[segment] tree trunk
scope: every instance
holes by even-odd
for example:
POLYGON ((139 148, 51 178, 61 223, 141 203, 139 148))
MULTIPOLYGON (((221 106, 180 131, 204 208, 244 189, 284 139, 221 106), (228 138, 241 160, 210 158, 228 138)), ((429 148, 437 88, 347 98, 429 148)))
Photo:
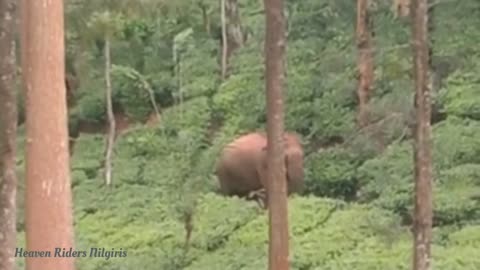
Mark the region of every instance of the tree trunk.
POLYGON ((110 41, 108 37, 105 40, 104 54, 105 60, 105 70, 106 92, 107 111, 109 127, 107 138, 106 150, 105 159, 105 182, 107 186, 110 186, 112 181, 112 161, 113 149, 115 137, 115 119, 113 109, 112 98, 111 75, 111 62, 110 45, 110 41))
POLYGON ((431 269, 431 250, 432 228, 432 186, 431 127, 430 123, 431 113, 431 95, 430 95, 428 71, 429 67, 428 52, 428 37, 427 24, 428 26, 427 4, 428 0, 414 0, 412 3, 412 26, 414 63, 415 97, 416 119, 414 145, 415 189, 414 228, 414 247, 413 270, 427 270, 431 269))
POLYGON ((208 36, 211 36, 211 29, 210 16, 209 12, 208 7, 205 3, 201 2, 198 3, 200 4, 198 4, 201 10, 202 15, 202 19, 205 30, 208 36))
POLYGON ((221 0, 221 18, 222 38, 222 46, 221 67, 221 77, 222 81, 226 79, 228 56, 227 58, 228 52, 227 32, 226 19, 226 5, 225 0, 221 0))
POLYGON ((145 88, 149 95, 150 101, 155 114, 156 119, 159 120, 160 118, 160 111, 157 105, 157 103, 155 99, 155 95, 153 90, 148 82, 142 77, 141 77, 143 85, 144 83, 144 88, 145 88))
MULTIPOLYGON (((24 0, 21 5, 22 11, 22 65, 26 102, 26 234, 26 250, 53 251, 57 248, 73 248, 74 242, 71 194, 70 163, 69 159, 67 113, 65 81, 64 12, 62 0, 44 0, 30 1, 24 0)), ((68 257, 54 257, 52 252, 52 257, 26 257, 26 270, 48 270, 55 269, 70 270, 74 269, 74 258, 68 257)))
POLYGON ((411 4, 412 0, 394 0, 392 9, 396 18, 399 17, 406 17, 410 15, 411 4))
POLYGON ((440 86, 439 76, 437 76, 433 61, 435 41, 433 37, 433 33, 435 30, 435 0, 427 0, 428 7, 427 14, 428 18, 427 23, 427 33, 429 34, 428 41, 428 70, 430 74, 429 78, 431 84, 430 91, 435 94, 438 93, 440 86))
POLYGON ((368 125, 369 117, 369 98, 374 76, 373 59, 372 36, 370 27, 371 23, 368 8, 368 0, 357 0, 357 12, 356 33, 358 56, 357 62, 359 79, 357 88, 358 106, 357 124, 361 128, 368 125))
POLYGON ((264 4, 266 13, 266 36, 265 40, 266 70, 267 121, 267 187, 269 214, 269 270, 285 270, 289 269, 289 244, 288 221, 288 210, 286 176, 284 145, 283 132, 284 134, 283 90, 285 82, 285 69, 284 62, 286 47, 286 38, 285 34, 286 24, 283 8, 283 0, 264 0, 264 4))
POLYGON ((227 65, 234 51, 243 46, 245 40, 245 36, 243 28, 241 22, 237 0, 225 0, 225 7, 227 34, 227 65))
POLYGON ((14 0, 5 0, 0 2, 0 222, 0 269, 5 270, 14 270, 14 254, 16 243, 16 188, 17 184, 16 169, 16 144, 17 122, 17 106, 15 86, 16 65, 15 50, 16 8, 16 4, 14 0))
POLYGON ((245 36, 241 22, 239 13, 238 4, 237 0, 221 0, 221 9, 222 31, 222 79, 225 79, 227 76, 231 56, 233 55, 234 51, 243 46, 245 42, 245 36))

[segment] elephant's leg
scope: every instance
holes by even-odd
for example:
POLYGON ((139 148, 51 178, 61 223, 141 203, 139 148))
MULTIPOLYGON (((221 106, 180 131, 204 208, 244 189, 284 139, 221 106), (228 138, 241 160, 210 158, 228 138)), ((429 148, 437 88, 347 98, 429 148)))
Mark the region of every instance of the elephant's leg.
POLYGON ((227 168, 223 168, 218 170, 217 174, 220 180, 220 189, 222 194, 229 196, 236 195, 237 192, 238 194, 238 181, 235 175, 232 175, 231 170, 227 168))
POLYGON ((256 190, 252 191, 248 194, 248 198, 251 199, 255 200, 259 205, 260 207, 265 209, 267 204, 266 204, 267 202, 266 197, 267 199, 266 189, 264 188, 263 188, 256 190))
POLYGON ((266 192, 264 188, 259 188, 261 189, 251 191, 249 192, 248 197, 250 199, 254 199, 258 197, 264 197, 266 194, 266 192))

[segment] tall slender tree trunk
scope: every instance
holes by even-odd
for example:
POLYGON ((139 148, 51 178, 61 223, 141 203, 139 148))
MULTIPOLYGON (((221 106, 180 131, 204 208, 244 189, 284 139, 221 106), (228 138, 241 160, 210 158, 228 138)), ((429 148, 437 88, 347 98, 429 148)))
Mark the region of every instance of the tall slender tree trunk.
POLYGON ((412 0, 412 27, 414 63, 415 97, 416 119, 414 145, 415 189, 414 230, 414 245, 413 270, 427 270, 431 269, 431 250, 432 228, 432 158, 431 149, 432 145, 431 136, 431 103, 430 86, 428 73, 429 67, 428 30, 428 0, 412 0))
POLYGON ((373 59, 372 36, 370 27, 371 23, 368 8, 368 0, 357 0, 357 12, 356 33, 358 56, 357 63, 359 76, 357 89, 358 105, 357 123, 359 127, 363 127, 367 125, 369 120, 369 100, 374 76, 373 59))
MULTIPOLYGON (((22 65, 26 102, 26 245, 27 250, 53 250, 57 248, 72 248, 74 243, 71 191, 71 185, 69 159, 67 113, 65 79, 64 15, 63 0, 41 0, 31 1, 23 0, 21 6, 22 10, 22 65)), ((26 270, 50 270, 55 269, 70 270, 74 269, 74 257, 42 257, 26 257, 26 270)))
POLYGON ((16 189, 17 183, 15 158, 16 158, 17 109, 15 85, 16 64, 15 53, 16 5, 15 0, 5 0, 0 2, 0 270, 14 270, 14 254, 16 242, 16 189))
POLYGON ((283 0, 264 0, 264 4, 266 13, 266 36, 265 40, 266 70, 267 123, 267 184, 269 215, 269 270, 289 270, 289 242, 288 219, 287 185, 286 176, 284 143, 284 117, 283 90, 285 83, 285 65, 286 37, 285 33, 286 27, 286 21, 284 15, 284 11, 283 0))
POLYGON ((227 43, 228 41, 227 49, 228 47, 227 54, 227 62, 231 62, 229 61, 234 51, 243 46, 245 42, 245 35, 244 30, 242 26, 238 4, 238 0, 225 0, 225 8, 227 31, 227 43))
POLYGON ((159 120, 160 118, 160 111, 158 107, 157 103, 155 99, 155 95, 153 90, 148 82, 143 78, 141 78, 145 88, 149 95, 150 101, 155 114, 156 119, 159 120))
POLYGON ((110 44, 110 40, 107 36, 105 39, 104 55, 105 59, 105 71, 106 91, 106 95, 107 111, 109 128, 107 136, 106 152, 105 161, 105 182, 107 186, 110 186, 112 181, 112 159, 115 136, 115 118, 113 110, 112 98, 111 73, 111 61, 110 44))
POLYGON ((220 2, 221 8, 221 18, 222 38, 222 46, 221 67, 221 79, 224 80, 226 79, 228 60, 228 48, 227 35, 226 14, 226 5, 225 0, 221 0, 220 2))
POLYGON ((427 14, 428 18, 427 24, 428 42, 428 70, 430 74, 430 81, 431 85, 430 90, 433 93, 437 93, 440 86, 440 80, 439 76, 437 76, 433 61, 434 53, 435 41, 433 35, 435 28, 435 0, 427 0, 428 8, 427 14))
POLYGON ((208 36, 211 36, 211 29, 210 16, 209 12, 208 7, 205 3, 201 2, 198 3, 198 4, 201 10, 202 16, 203 25, 208 36))
POLYGON ((229 71, 229 67, 230 59, 234 52, 236 50, 244 45, 246 37, 241 23, 240 15, 238 7, 238 0, 221 0, 221 10, 222 32, 222 79, 226 78, 229 71))
POLYGON ((406 17, 410 15, 411 6, 411 2, 414 0, 394 0, 393 3, 393 7, 392 7, 395 17, 406 17))

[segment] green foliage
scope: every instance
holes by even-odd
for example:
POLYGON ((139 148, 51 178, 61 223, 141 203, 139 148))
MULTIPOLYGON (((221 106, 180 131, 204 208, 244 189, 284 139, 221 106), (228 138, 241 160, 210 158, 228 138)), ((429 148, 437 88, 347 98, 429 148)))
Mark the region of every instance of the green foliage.
POLYGON ((124 17, 120 14, 107 10, 105 11, 97 11, 93 12, 90 19, 87 23, 87 28, 89 28, 89 33, 95 38, 104 38, 105 40, 109 40, 113 38, 115 34, 117 34, 122 27, 124 21, 124 17))
POLYGON ((354 15, 351 4, 346 1, 341 1, 323 0, 321 1, 291 1, 287 3, 288 10, 289 24, 292 38, 302 40, 314 36, 318 37, 321 40, 328 40, 333 39, 339 34, 343 34, 343 31, 351 31, 350 23, 353 23, 352 19, 354 15))
POLYGON ((334 212, 322 225, 315 228, 309 233, 299 238, 297 243, 294 239, 294 243, 299 253, 297 258, 294 254, 294 264, 297 269, 307 269, 326 265, 337 260, 341 255, 357 249, 357 246, 369 241, 369 238, 376 238, 378 243, 385 248, 387 242, 395 239, 394 235, 399 233, 394 225, 396 222, 392 220, 393 216, 387 212, 360 206, 353 205, 343 210, 334 212), (349 222, 353 217, 357 222, 349 222), (342 224, 342 226, 335 226, 335 224, 342 224), (372 226, 375 223, 378 227, 372 226))
POLYGON ((315 66, 315 74, 312 74, 313 96, 312 111, 310 117, 311 125, 309 133, 328 142, 330 138, 340 137, 341 138, 352 132, 354 125, 354 110, 352 106, 355 102, 353 74, 354 74, 352 66, 354 62, 353 54, 349 53, 344 47, 346 42, 344 34, 329 42, 329 46, 321 50, 317 56, 315 66))
POLYGON ((309 132, 312 122, 312 114, 314 90, 315 89, 312 78, 314 77, 313 71, 316 64, 312 59, 314 59, 314 52, 312 49, 311 43, 303 41, 297 41, 289 46, 293 52, 288 55, 287 63, 287 75, 285 97, 287 106, 285 106, 285 124, 287 129, 307 133, 309 132), (298 121, 298 119, 305 119, 302 121, 298 121))
POLYGON ((450 117, 450 118, 436 125, 433 130, 434 148, 434 159, 437 170, 442 169, 450 168, 454 166, 466 163, 480 163, 480 142, 475 138, 480 130, 480 123, 478 122, 467 119, 461 119, 454 117, 450 117))
POLYGON ((443 101, 444 110, 447 114, 462 117, 466 117, 478 120, 480 119, 480 101, 478 97, 480 93, 480 78, 477 73, 460 70, 448 77, 445 87, 441 93, 441 101, 443 101))
POLYGON ((479 48, 473 44, 480 42, 480 35, 476 28, 474 27, 480 20, 478 16, 479 12, 479 3, 475 1, 465 1, 461 2, 444 2, 435 9, 435 24, 436 28, 433 34, 435 50, 440 55, 455 55, 461 58, 461 62, 476 62, 476 59, 479 55, 479 48), (463 20, 458 20, 459 17, 465 17, 467 14, 473 16, 463 20))
POLYGON ((72 168, 75 172, 75 170, 83 170, 88 178, 94 178, 95 174, 92 170, 99 167, 99 162, 103 159, 104 145, 104 140, 103 136, 99 135, 83 135, 75 140, 75 149, 78 149, 74 153, 71 159, 73 164, 72 168))
MULTIPOLYGON (((480 266, 480 261, 477 256, 473 252, 473 245, 463 245, 451 244, 445 248, 441 247, 437 247, 433 250, 434 254, 434 260, 432 266, 438 269, 453 269, 457 270, 466 269, 475 269, 480 266)), ((473 227, 465 227, 464 231, 465 230, 474 230, 479 228, 473 227)))
POLYGON ((247 204, 242 200, 237 198, 225 199, 219 196, 212 194, 208 194, 199 201, 198 208, 193 222, 194 226, 192 244, 193 246, 203 250, 212 251, 221 248, 229 239, 230 235, 256 217, 256 207, 255 203, 251 202, 247 204))
POLYGON ((260 73, 253 72, 251 73, 244 73, 231 75, 231 77, 224 83, 220 87, 217 94, 213 97, 214 109, 217 115, 221 115, 223 119, 228 119, 230 124, 235 126, 240 129, 254 129, 259 126, 259 119, 265 112, 265 96, 260 83, 261 75, 260 73), (248 115, 245 114, 245 105, 248 104, 248 115))
MULTIPOLYGON (((79 258, 77 267, 82 270, 155 269, 173 270, 184 269, 255 270, 267 268, 268 234, 268 213, 259 209, 254 202, 219 195, 214 165, 223 146, 240 133, 264 128, 266 121, 265 112, 264 51, 265 21, 262 2, 255 0, 239 1, 240 16, 248 37, 247 43, 232 54, 228 78, 220 83, 219 66, 221 33, 218 2, 213 0, 175 1, 162 2, 154 1, 109 0, 101 1, 70 0, 66 5, 67 72, 78 81, 74 102, 69 109, 70 130, 73 135, 86 125, 100 125, 105 123, 105 37, 111 44, 113 99, 116 110, 124 112, 137 123, 116 139, 113 163, 113 187, 106 189, 103 182, 104 135, 78 135, 71 160, 76 240, 76 248, 87 250, 92 247, 121 248, 128 251, 127 258, 79 258), (151 92, 160 109, 160 122, 154 129, 140 125, 153 111, 151 92), (192 226, 191 238, 187 240, 188 225, 192 226)), ((301 133, 305 139, 307 195, 289 197, 289 211, 291 268, 295 270, 331 269, 410 269, 412 239, 408 230, 413 202, 413 162, 411 125, 413 118, 410 30, 408 20, 394 18, 389 1, 374 1, 371 7, 375 36, 375 81, 370 107, 372 124, 360 130, 355 128, 357 74, 354 26, 355 2, 343 0, 292 0, 287 3, 288 32, 285 116, 286 129, 301 133)), ((434 268, 442 270, 479 269, 480 173, 480 144, 476 138, 480 131, 478 98, 479 78, 472 70, 479 70, 480 6, 477 0, 437 2, 433 18, 433 62, 441 91, 432 95, 436 108, 447 117, 433 126, 434 188, 434 268)), ((19 155, 17 165, 19 175, 18 228, 24 230, 24 205, 23 156, 19 155)), ((24 152, 24 135, 18 138, 19 154, 24 152)), ((25 246, 24 232, 19 232, 19 246, 25 246)), ((16 264, 23 269, 24 260, 19 259, 16 264)))
POLYGON ((470 246, 479 247, 480 243, 480 229, 479 225, 472 225, 474 226, 469 226, 462 228, 462 229, 452 233, 449 236, 451 245, 463 246, 467 246, 466 245, 470 246))
POLYGON ((209 121, 211 118, 211 110, 208 99, 204 97, 194 99, 190 100, 176 106, 168 109, 163 112, 162 123, 162 127, 167 132, 174 132, 178 134, 183 132, 188 133, 191 138, 197 142, 201 142, 206 134, 207 129, 209 125, 209 121))
POLYGON ((153 109, 152 101, 155 102, 155 98, 153 90, 147 79, 144 76, 134 69, 129 67, 113 65, 112 68, 112 77, 116 87, 115 88, 114 99, 125 111, 133 120, 144 120, 153 109))
POLYGON ((333 92, 327 92, 320 98, 316 98, 314 101, 313 106, 315 110, 312 118, 315 119, 311 128, 311 133, 318 134, 317 136, 325 138, 333 138, 337 136, 342 136, 339 134, 348 134, 353 127, 354 119, 354 112, 335 102, 336 97, 333 92))
MULTIPOLYGON (((479 185, 476 179, 479 147, 476 138, 478 124, 469 120, 461 120, 453 118, 438 124, 434 128, 434 147, 433 151, 435 170, 435 190, 434 194, 435 218, 435 224, 447 224, 469 220, 478 219, 478 199, 479 185)), ((413 157, 411 144, 406 142, 391 145, 384 154, 374 159, 369 160, 359 168, 360 190, 360 199, 367 201, 372 201, 376 204, 399 213, 407 218, 412 207, 413 177, 413 157)))
POLYGON ((450 169, 441 171, 438 180, 438 186, 436 186, 435 208, 437 209, 435 212, 437 223, 441 225, 453 221, 459 222, 469 220, 480 220, 480 208, 478 207, 480 200, 480 164, 463 164, 450 169))
MULTIPOLYGON (((76 94, 76 106, 72 108, 69 112, 70 118, 77 123, 80 121, 84 121, 91 122, 95 123, 102 122, 106 119, 106 110, 104 88, 105 90, 105 84, 103 80, 98 76, 92 75, 88 75, 88 80, 77 90, 79 94, 76 94)), ((76 126, 73 125, 74 131, 76 126)))
POLYGON ((306 160, 306 166, 307 170, 306 175, 306 180, 307 192, 320 196, 326 196, 347 199, 351 199, 355 197, 357 189, 357 173, 356 169, 360 165, 356 156, 347 150, 345 149, 334 147, 336 148, 330 148, 320 152, 309 155, 306 160))
POLYGON ((176 72, 176 80, 180 91, 175 95, 178 100, 201 96, 209 96, 213 94, 216 87, 216 81, 211 75, 219 72, 218 67, 217 58, 218 52, 217 45, 213 40, 202 37, 191 37, 192 29, 190 28, 183 32, 175 36, 173 47, 174 55, 174 61, 176 72), (194 44, 202 44, 200 47, 194 44))

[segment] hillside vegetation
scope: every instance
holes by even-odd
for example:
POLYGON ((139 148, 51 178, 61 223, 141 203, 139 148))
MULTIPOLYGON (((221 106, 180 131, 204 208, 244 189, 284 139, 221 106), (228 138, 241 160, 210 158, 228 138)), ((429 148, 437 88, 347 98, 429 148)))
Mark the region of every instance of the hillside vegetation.
MULTIPOLYGON (((218 0, 178 1, 159 6, 151 1, 141 1, 128 7, 119 7, 120 1, 66 1, 67 43, 67 71, 74 85, 69 106, 71 136, 75 137, 71 161, 77 250, 89 250, 92 246, 128 250, 126 258, 79 258, 78 270, 160 269, 165 270, 258 270, 267 268, 268 215, 253 202, 220 196, 212 167, 223 145, 239 134, 264 128, 266 120, 263 50, 264 20, 262 0, 239 1, 242 23, 248 34, 246 45, 233 54, 230 75, 224 83, 220 79, 220 22, 218 0), (112 73, 114 109, 119 117, 127 117, 122 134, 117 137, 114 153, 112 187, 105 187, 101 168, 105 146, 104 126, 106 120, 102 31, 112 31, 112 73), (156 121, 149 94, 150 89, 160 109, 160 117, 156 121), (191 237, 187 240, 186 225, 193 225, 191 237)), ((289 198, 291 246, 291 269, 296 270, 391 270, 411 268, 412 238, 410 230, 413 195, 413 161, 411 127, 413 119, 413 90, 409 19, 395 17, 386 0, 374 6, 375 46, 375 81, 372 102, 372 124, 360 130, 355 127, 356 95, 355 3, 349 0, 288 0, 288 39, 286 127, 302 135, 306 154, 306 193, 289 198)), ((432 31, 433 61, 438 89, 434 94, 434 219, 433 268, 439 270, 480 270, 480 149, 480 54, 480 2, 476 0, 457 1, 441 1, 435 6, 434 27, 432 31)), ((20 181, 19 212, 19 246, 24 246, 23 181, 20 181)), ((19 136, 18 171, 23 176, 23 137, 19 136)), ((18 260, 19 267, 23 267, 24 261, 18 260)))

